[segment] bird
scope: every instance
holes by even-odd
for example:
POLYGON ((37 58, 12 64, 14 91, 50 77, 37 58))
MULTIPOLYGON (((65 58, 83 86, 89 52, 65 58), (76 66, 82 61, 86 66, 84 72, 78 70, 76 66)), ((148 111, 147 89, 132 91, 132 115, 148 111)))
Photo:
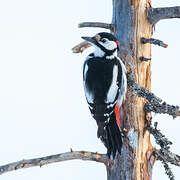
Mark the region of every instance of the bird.
POLYGON ((98 128, 97 132, 97 136, 103 143, 107 149, 107 154, 109 158, 115 158, 117 151, 121 154, 122 142, 122 134, 120 121, 119 114, 119 109, 124 101, 127 89, 127 83, 126 70, 125 66, 123 62, 117 55, 119 48, 119 44, 117 40, 113 34, 105 32, 101 32, 92 37, 83 37, 81 38, 90 43, 94 46, 94 52, 90 53, 86 58, 84 62, 83 69, 83 83, 85 94, 86 99, 92 116, 96 121, 98 128))

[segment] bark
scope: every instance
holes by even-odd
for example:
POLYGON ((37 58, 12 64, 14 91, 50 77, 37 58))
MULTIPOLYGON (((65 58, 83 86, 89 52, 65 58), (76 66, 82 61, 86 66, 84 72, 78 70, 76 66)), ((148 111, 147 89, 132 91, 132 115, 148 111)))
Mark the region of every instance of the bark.
MULTIPOLYGON (((151 44, 144 44, 140 41, 142 37, 149 39, 152 37, 152 24, 149 23, 147 16, 146 9, 150 7, 150 0, 113 0, 113 15, 112 24, 114 24, 116 28, 115 35, 119 41, 120 45, 120 49, 119 56, 125 63, 128 69, 130 68, 132 71, 132 75, 135 82, 149 90, 151 89, 151 62, 149 61, 145 62, 140 60, 142 57, 150 59, 151 57, 151 44)), ((146 116, 144 110, 145 99, 132 96, 132 91, 129 90, 126 97, 126 100, 121 111, 121 123, 123 124, 123 128, 127 129, 127 133, 125 136, 121 155, 117 155, 114 165, 107 168, 107 172, 108 180, 147 180, 151 179, 152 175, 152 169, 155 158, 152 154, 153 150, 152 145, 151 147, 149 132, 145 129, 148 123, 145 118, 146 116)))

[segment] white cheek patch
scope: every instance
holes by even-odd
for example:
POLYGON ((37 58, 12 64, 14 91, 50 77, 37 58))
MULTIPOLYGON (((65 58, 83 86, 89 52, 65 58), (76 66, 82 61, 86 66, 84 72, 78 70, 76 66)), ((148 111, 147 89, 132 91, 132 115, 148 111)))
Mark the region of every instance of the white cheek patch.
POLYGON ((94 56, 99 57, 103 57, 105 54, 98 46, 94 45, 95 49, 94 54, 94 56))
POLYGON ((116 42, 107 40, 105 43, 99 42, 99 43, 107 49, 109 50, 113 50, 117 48, 117 46, 116 42))

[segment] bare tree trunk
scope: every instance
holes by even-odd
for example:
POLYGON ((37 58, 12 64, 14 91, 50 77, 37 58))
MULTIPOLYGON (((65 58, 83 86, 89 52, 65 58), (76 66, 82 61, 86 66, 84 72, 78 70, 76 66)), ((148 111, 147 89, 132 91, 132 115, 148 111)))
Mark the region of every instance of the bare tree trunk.
MULTIPOLYGON (((120 51, 119 55, 121 59, 125 62, 126 66, 131 68, 133 76, 136 82, 142 86, 150 90, 151 86, 151 61, 143 61, 151 58, 151 44, 141 44, 141 37, 152 38, 152 24, 149 23, 147 17, 146 9, 150 7, 150 0, 113 0, 113 15, 112 24, 114 24, 116 28, 115 35, 118 39, 120 43, 120 51)), ((128 133, 124 140, 122 151, 121 155, 117 155, 114 165, 107 168, 107 172, 108 180, 147 180, 151 179, 152 175, 152 168, 154 161, 154 156, 152 156, 153 149, 151 145, 149 133, 146 129, 147 123, 146 116, 144 112, 144 107, 145 99, 139 98, 132 96, 132 92, 129 90, 127 94, 126 101, 123 107, 123 113, 121 113, 121 120, 124 128, 126 128, 128 133)))

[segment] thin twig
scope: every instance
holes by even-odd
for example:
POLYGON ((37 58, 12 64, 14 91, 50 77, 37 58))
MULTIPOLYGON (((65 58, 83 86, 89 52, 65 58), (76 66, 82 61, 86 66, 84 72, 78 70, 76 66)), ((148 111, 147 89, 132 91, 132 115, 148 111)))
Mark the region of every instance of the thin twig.
POLYGON ((32 167, 37 166, 41 167, 44 165, 50 164, 52 163, 64 161, 77 159, 84 160, 94 161, 98 162, 103 163, 107 166, 109 166, 112 162, 112 161, 108 159, 107 155, 103 154, 96 153, 92 152, 82 151, 71 151, 73 152, 59 153, 61 154, 52 155, 44 157, 36 158, 33 159, 23 160, 11 163, 1 166, 0 167, 0 175, 6 173, 10 171, 18 170, 19 169, 32 167))
POLYGON ((164 48, 167 48, 169 46, 162 41, 157 39, 152 38, 148 39, 143 37, 142 39, 141 37, 141 42, 144 44, 148 43, 160 46, 164 48))
POLYGON ((171 7, 157 8, 153 8, 147 9, 147 14, 149 21, 151 24, 155 24, 159 21, 164 19, 175 18, 180 18, 180 6, 175 6, 177 7, 171 7))
POLYGON ((113 32, 115 32, 115 26, 112 24, 105 23, 99 22, 81 22, 83 23, 79 23, 78 27, 80 28, 87 27, 91 27, 95 28, 95 27, 99 28, 103 28, 108 29, 113 32))

